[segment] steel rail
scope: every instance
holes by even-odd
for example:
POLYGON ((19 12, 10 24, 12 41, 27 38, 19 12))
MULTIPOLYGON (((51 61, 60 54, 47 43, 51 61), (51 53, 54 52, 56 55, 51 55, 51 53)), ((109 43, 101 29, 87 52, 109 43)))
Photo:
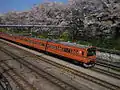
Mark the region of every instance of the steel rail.
MULTIPOLYGON (((53 65, 57 67, 72 73, 73 74, 83 78, 87 80, 91 81, 104 87, 108 88, 112 90, 116 90, 120 88, 120 86, 118 86, 109 82, 103 80, 90 75, 84 73, 74 69, 70 67, 59 64, 48 59, 38 56, 36 57, 40 59, 38 60, 41 60, 48 63, 53 65)), ((6 51, 6 53, 10 52, 5 49, 4 51, 6 51)), ((27 65, 31 66, 32 64, 28 62, 29 64, 27 65)), ((13 53, 10 55, 14 55, 15 56, 13 53)), ((17 57, 21 58, 18 56, 17 56, 17 57)), ((27 60, 23 61, 26 62, 26 61, 27 60)), ((31 67, 30 69, 32 69, 31 67)), ((23 59, 22 58, 22 60, 23 60, 23 59)), ((20 60, 20 62, 21 62, 21 61, 20 60)), ((24 64, 25 64, 25 63, 24 62, 24 64)))
MULTIPOLYGON (((120 67, 117 66, 109 63, 106 61, 107 62, 101 61, 97 61, 96 64, 97 65, 107 68, 109 68, 116 71, 120 71, 120 67)), ((101 60, 102 60, 102 59, 101 58, 101 60)))
POLYGON ((51 73, 49 73, 45 71, 40 68, 39 68, 36 66, 32 64, 20 57, 9 51, 4 48, 4 49, 1 47, 0 46, 1 50, 2 51, 6 54, 10 56, 15 60, 28 68, 37 74, 41 77, 45 78, 46 79, 56 85, 63 89, 68 90, 80 90, 76 88, 76 87, 69 84, 61 80, 55 76, 50 74, 51 73), (18 58, 20 59, 15 59, 18 58))
POLYGON ((120 88, 120 86, 115 85, 110 83, 110 82, 105 81, 95 77, 87 74, 79 71, 70 67, 62 65, 58 63, 52 61, 43 57, 41 57, 37 55, 36 55, 38 59, 39 57, 39 60, 41 60, 50 64, 52 64, 52 65, 67 71, 70 72, 75 75, 79 77, 81 77, 88 80, 89 81, 91 81, 104 87, 108 88, 112 90, 116 90, 120 88))
MULTIPOLYGON (((6 75, 11 78, 16 85, 22 90, 26 90, 25 89, 22 85, 22 84, 19 83, 14 77, 15 76, 12 76, 9 72, 5 72, 6 75)), ((0 67, 3 69, 1 70, 5 70, 5 68, 4 67, 0 65, 0 67)))
POLYGON ((89 69, 92 71, 98 72, 112 77, 118 79, 120 79, 120 74, 114 73, 110 71, 99 68, 95 66, 96 67, 89 69))
POLYGON ((0 74, 0 85, 2 89, 3 90, 12 90, 13 89, 10 84, 6 77, 1 73, 0 74))

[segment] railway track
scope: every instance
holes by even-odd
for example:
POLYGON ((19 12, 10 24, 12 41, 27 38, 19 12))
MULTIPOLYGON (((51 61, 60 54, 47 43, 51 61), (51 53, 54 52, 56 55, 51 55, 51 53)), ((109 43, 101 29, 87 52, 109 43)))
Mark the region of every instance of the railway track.
POLYGON ((70 72, 75 75, 79 77, 81 77, 88 80, 98 84, 104 87, 108 88, 112 90, 118 90, 120 87, 120 86, 117 86, 103 80, 97 78, 84 73, 76 70, 67 66, 62 65, 57 63, 45 58, 38 56, 36 57, 40 59, 38 60, 41 60, 50 64, 52 64, 52 65, 67 71, 70 72))
MULTIPOLYGON (((50 60, 36 55, 35 57, 40 59, 38 60, 41 60, 50 64, 52 64, 52 65, 67 71, 70 72, 75 75, 83 78, 93 82, 107 88, 113 90, 118 90, 120 87, 120 86, 119 86, 112 84, 111 83, 97 78, 84 73, 78 71, 74 69, 67 66, 62 65, 57 63, 50 60)), ((2 51, 10 56, 14 59, 19 58, 18 62, 19 62, 28 67, 29 69, 34 70, 37 68, 38 70, 39 68, 35 66, 34 66, 30 63, 25 60, 24 61, 24 63, 21 62, 20 59, 24 60, 23 59, 23 58, 20 57, 15 55, 7 50, 2 48, 2 51), (28 66, 29 64, 29 68, 28 66)), ((39 74, 37 69, 37 71, 38 72, 34 71, 39 74)), ((57 83, 59 84, 58 80, 57 83)), ((47 73, 48 75, 50 74, 48 73, 47 73)), ((45 74, 44 76, 46 76, 45 74)))
POLYGON ((102 59, 98 59, 96 63, 96 65, 97 65, 107 68, 117 71, 120 71, 120 66, 115 65, 110 62, 110 61, 102 59))
POLYGON ((4 73, 12 79, 19 88, 21 90, 37 90, 35 87, 26 80, 14 70, 15 69, 10 66, 5 62, 1 62, 1 65, 0 66, 3 71, 3 73, 4 73))
POLYGON ((10 84, 6 78, 1 72, 0 75, 0 90, 12 90, 12 88, 10 84))
POLYGON ((45 78, 46 79, 56 85, 64 90, 80 90, 76 88, 76 87, 69 84, 61 80, 53 75, 52 75, 47 72, 46 72, 40 68, 39 68, 31 63, 18 56, 13 53, 9 51, 4 48, 0 47, 0 50, 6 54, 10 56, 15 60, 23 65, 37 74, 41 77, 45 78))
POLYGON ((108 70, 102 69, 98 67, 94 66, 96 67, 90 69, 90 70, 104 74, 115 78, 118 79, 120 79, 120 74, 115 73, 108 70))

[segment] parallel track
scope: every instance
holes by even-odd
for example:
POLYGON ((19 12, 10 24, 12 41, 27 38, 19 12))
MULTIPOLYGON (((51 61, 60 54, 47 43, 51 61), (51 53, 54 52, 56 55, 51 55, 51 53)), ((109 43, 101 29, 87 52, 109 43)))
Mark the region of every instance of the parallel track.
POLYGON ((81 77, 88 80, 100 85, 104 87, 108 88, 112 90, 116 90, 120 89, 120 86, 117 86, 112 84, 108 82, 97 78, 84 73, 76 70, 67 66, 62 65, 58 63, 52 61, 43 57, 41 57, 37 55, 36 54, 37 59, 38 57, 40 61, 41 60, 50 64, 52 64, 52 65, 67 71, 70 72, 75 75, 79 77, 81 77))
POLYGON ((6 77, 2 74, 4 73, 0 73, 0 88, 1 86, 0 90, 2 89, 3 90, 12 90, 13 89, 10 84, 6 77))
POLYGON ((107 68, 117 71, 120 71, 120 66, 118 66, 114 65, 103 59, 99 59, 96 63, 96 65, 97 65, 107 68))
MULTIPOLYGON (((72 68, 59 64, 48 59, 38 56, 36 57, 43 61, 53 65, 54 66, 55 66, 62 69, 67 71, 70 72, 75 75, 83 78, 93 82, 107 88, 113 90, 118 90, 120 87, 120 86, 115 85, 103 80, 97 78, 84 73, 76 70, 72 68)), ((25 60, 24 59, 24 63, 23 64, 20 60, 16 60, 19 62, 28 67, 29 69, 34 70, 33 67, 38 69, 41 69, 39 68, 35 66, 34 66, 30 63, 25 60), (28 66, 29 64, 29 68, 28 66), (31 65, 32 67, 30 67, 31 65)), ((2 49, 2 51, 9 55, 14 59, 18 58, 21 59, 21 57, 17 56, 9 51, 5 49, 2 49)), ((38 71, 36 73, 40 74, 38 72, 38 71)), ((23 57, 22 60, 23 62, 23 57)), ((48 72, 47 74, 49 74, 48 72)), ((46 76, 45 74, 44 76, 46 76)))
POLYGON ((15 81, 15 83, 19 88, 21 90, 36 90, 36 88, 26 80, 20 75, 10 66, 5 62, 3 62, 1 63, 5 65, 3 66, 4 65, 0 65, 0 66, 6 75, 10 77, 13 81, 14 83, 15 81), (6 68, 7 66, 7 70, 6 68))
POLYGON ((32 64, 20 57, 9 51, 4 48, 1 48, 0 46, 1 50, 1 51, 10 56, 15 60, 20 63, 34 72, 39 75, 39 76, 44 78, 56 85, 64 90, 78 90, 76 87, 69 84, 59 79, 53 75, 52 75, 47 72, 46 72, 40 68, 39 68, 36 66, 32 64))
POLYGON ((102 69, 95 66, 95 67, 90 69, 90 70, 104 74, 112 77, 118 79, 120 79, 120 74, 114 73, 111 71, 102 69))

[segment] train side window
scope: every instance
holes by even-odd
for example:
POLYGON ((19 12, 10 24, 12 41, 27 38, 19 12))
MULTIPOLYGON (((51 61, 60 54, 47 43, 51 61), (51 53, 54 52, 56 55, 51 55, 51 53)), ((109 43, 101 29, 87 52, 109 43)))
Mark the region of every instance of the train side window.
POLYGON ((39 42, 37 43, 41 46, 43 46, 43 43, 39 42))
POLYGON ((68 49, 68 52, 71 53, 71 49, 68 49))
POLYGON ((54 49, 55 47, 51 45, 51 48, 54 49))
POLYGON ((53 46, 55 50, 56 48, 57 50, 57 46, 53 46))
POLYGON ((43 42, 42 44, 41 42, 41 46, 44 46, 43 42))
POLYGON ((57 46, 49 45, 49 48, 53 49, 57 49, 57 46))
POLYGON ((64 52, 66 52, 70 53, 70 49, 66 48, 64 48, 64 52))
POLYGON ((64 52, 68 52, 67 51, 64 47, 64 52))
POLYGON ((72 53, 76 55, 78 55, 79 54, 78 50, 74 49, 72 53))
POLYGON ((84 57, 84 52, 82 50, 82 54, 84 57))
POLYGON ((56 46, 56 49, 58 49, 58 46, 56 46))
POLYGON ((47 47, 50 48, 50 45, 48 43, 47 47))
POLYGON ((62 47, 60 46, 58 46, 58 50, 62 51, 62 47))
POLYGON ((73 49, 72 54, 75 54, 75 50, 74 51, 73 49))
POLYGON ((73 51, 71 48, 70 51, 71 55, 73 51))
POLYGON ((73 54, 76 54, 75 49, 73 50, 73 54))
POLYGON ((69 53, 73 52, 72 51, 72 49, 69 49, 69 53))
POLYGON ((62 50, 61 46, 57 46, 58 51, 59 50, 62 50))
POLYGON ((78 50, 76 50, 76 54, 78 54, 78 50))
POLYGON ((53 48, 51 44, 49 47, 49 48, 53 48))
POLYGON ((60 46, 57 46, 57 49, 60 50, 60 46))
POLYGON ((59 50, 62 51, 62 47, 60 46, 59 45, 59 50))
POLYGON ((61 51, 64 51, 64 48, 61 47, 61 51))

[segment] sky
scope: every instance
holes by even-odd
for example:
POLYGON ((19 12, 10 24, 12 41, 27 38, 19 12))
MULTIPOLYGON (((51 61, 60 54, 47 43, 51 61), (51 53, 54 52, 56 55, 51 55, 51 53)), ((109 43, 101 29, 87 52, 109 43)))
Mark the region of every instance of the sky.
POLYGON ((66 0, 0 0, 0 13, 5 13, 11 11, 21 11, 30 10, 33 5, 38 4, 49 1, 53 2, 53 1, 66 3, 68 1, 66 0))

